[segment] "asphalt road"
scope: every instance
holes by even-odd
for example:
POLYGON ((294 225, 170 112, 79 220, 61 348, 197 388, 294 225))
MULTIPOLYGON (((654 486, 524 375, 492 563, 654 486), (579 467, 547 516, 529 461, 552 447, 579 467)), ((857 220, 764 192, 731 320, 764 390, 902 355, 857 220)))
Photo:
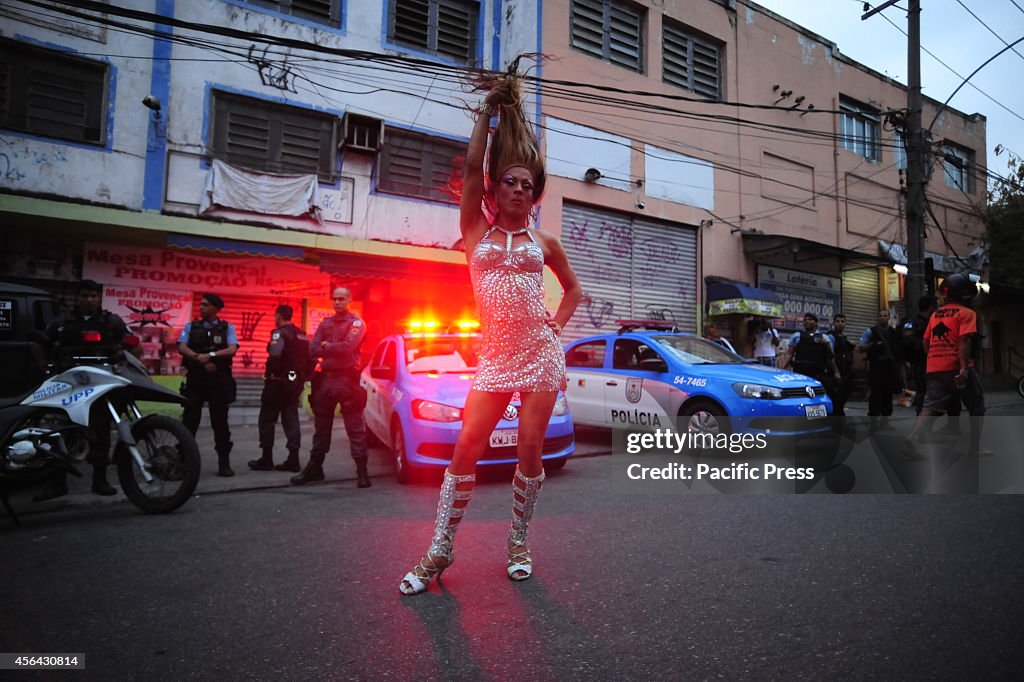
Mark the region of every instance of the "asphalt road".
POLYGON ((1022 665, 1024 502, 1019 495, 755 495, 622 493, 612 482, 624 458, 606 456, 575 460, 546 483, 531 532, 537 570, 532 581, 513 583, 504 575, 504 535, 510 512, 509 476, 499 473, 480 483, 456 542, 457 562, 428 593, 403 598, 396 585, 427 545, 437 495, 434 485, 403 487, 381 477, 366 491, 350 483, 201 495, 170 516, 145 516, 127 504, 26 516, 21 527, 0 525, 1 652, 84 652, 86 671, 43 673, 43 679, 150 680, 409 679, 523 680, 572 679, 1017 679, 1022 665))

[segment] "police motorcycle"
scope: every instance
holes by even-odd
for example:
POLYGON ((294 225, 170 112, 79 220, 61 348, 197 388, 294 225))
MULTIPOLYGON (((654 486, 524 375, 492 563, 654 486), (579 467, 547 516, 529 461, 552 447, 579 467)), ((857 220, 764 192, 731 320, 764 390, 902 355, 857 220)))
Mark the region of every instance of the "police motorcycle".
MULTIPOLYGON (((132 354, 121 350, 106 352, 98 332, 82 332, 82 346, 71 349, 47 368, 49 377, 26 395, 0 398, 0 500, 15 523, 19 522, 8 500, 9 491, 42 483, 55 475, 70 474, 81 478, 78 465, 84 462, 89 452, 88 430, 91 422, 113 423, 117 431, 112 457, 125 496, 137 507, 147 513, 169 513, 184 504, 194 492, 200 475, 200 454, 194 438, 180 421, 163 415, 143 416, 136 401, 148 401, 183 404, 182 396, 152 381, 144 365, 132 354), (96 418, 106 412, 111 420, 96 418)), ((31 340, 43 347, 49 342, 38 332, 31 340)))

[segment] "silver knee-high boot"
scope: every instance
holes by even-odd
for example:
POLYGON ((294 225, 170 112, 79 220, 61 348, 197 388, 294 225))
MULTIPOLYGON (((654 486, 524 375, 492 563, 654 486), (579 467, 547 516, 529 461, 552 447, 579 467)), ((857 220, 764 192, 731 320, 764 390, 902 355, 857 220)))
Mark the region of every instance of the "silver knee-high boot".
POLYGON ((538 476, 531 478, 524 476, 517 466, 513 482, 513 516, 508 535, 509 543, 507 571, 510 579, 518 581, 529 579, 532 574, 532 559, 526 543, 529 522, 532 518, 541 487, 546 477, 543 469, 538 476))
POLYGON ((454 536, 465 508, 472 496, 476 478, 475 474, 456 476, 446 470, 440 492, 434 531, 430 547, 420 563, 405 575, 398 588, 403 594, 412 595, 425 591, 433 579, 438 576, 454 562, 453 546, 454 536))

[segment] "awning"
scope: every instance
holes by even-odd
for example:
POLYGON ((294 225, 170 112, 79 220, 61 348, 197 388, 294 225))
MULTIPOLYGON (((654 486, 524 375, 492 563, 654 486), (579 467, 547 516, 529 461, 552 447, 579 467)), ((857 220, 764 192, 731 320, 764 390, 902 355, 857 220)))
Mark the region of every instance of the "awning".
POLYGON ((217 252, 226 254, 252 256, 262 256, 301 261, 304 257, 304 249, 299 247, 293 247, 271 244, 212 238, 181 234, 167 234, 167 246, 178 248, 217 252))
POLYGON ((738 283, 726 282, 719 282, 709 286, 707 300, 710 315, 745 314, 776 318, 781 318, 783 314, 783 302, 775 292, 738 283))
POLYGON ((363 254, 323 253, 320 257, 320 269, 325 272, 356 277, 367 277, 392 280, 397 279, 431 282, 468 287, 470 282, 468 267, 464 262, 459 264, 401 258, 382 257, 363 254))

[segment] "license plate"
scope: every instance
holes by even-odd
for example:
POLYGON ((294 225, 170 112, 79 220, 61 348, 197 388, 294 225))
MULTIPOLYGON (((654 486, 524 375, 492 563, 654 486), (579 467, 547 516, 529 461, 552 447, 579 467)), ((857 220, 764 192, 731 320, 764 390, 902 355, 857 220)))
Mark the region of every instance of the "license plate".
POLYGON ((807 418, 810 419, 823 418, 827 416, 827 413, 825 405, 810 405, 805 407, 805 413, 807 418))
POLYGON ((513 429, 500 429, 492 432, 490 436, 490 447, 508 447, 517 445, 518 431, 513 429))

